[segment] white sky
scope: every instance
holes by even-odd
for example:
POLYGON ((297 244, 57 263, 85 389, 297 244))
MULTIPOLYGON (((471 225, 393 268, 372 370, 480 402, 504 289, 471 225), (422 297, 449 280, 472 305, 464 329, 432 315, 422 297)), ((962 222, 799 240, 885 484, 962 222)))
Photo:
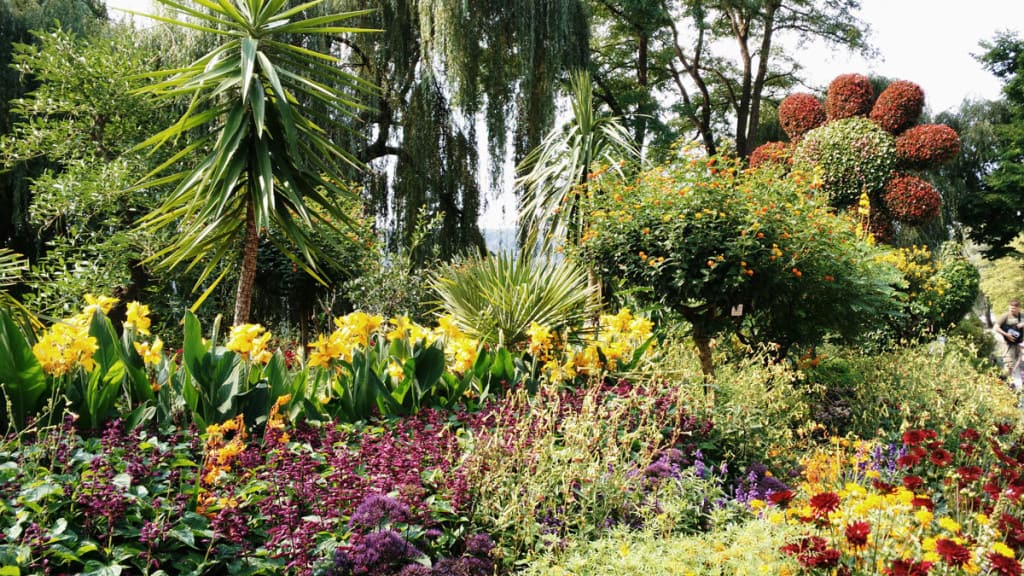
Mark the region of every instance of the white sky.
POLYGON ((925 92, 927 106, 934 113, 957 108, 963 99, 995 99, 999 97, 1000 83, 970 55, 982 52, 978 41, 992 39, 997 31, 1010 30, 1024 35, 1024 0, 865 0, 861 0, 861 12, 857 15, 871 26, 870 41, 880 52, 880 60, 869 62, 844 52, 834 53, 819 45, 809 46, 797 54, 797 60, 805 66, 809 83, 822 88, 839 73, 874 73, 919 84, 925 92))

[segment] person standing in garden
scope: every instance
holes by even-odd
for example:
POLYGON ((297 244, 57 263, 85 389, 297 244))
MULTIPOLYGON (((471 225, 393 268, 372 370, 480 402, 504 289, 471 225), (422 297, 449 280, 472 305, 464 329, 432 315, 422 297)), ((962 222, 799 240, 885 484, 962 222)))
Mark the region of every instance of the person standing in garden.
MULTIPOLYGON (((997 318, 994 328, 1003 338, 1006 345, 1006 350, 1004 354, 1004 368, 1012 381, 1016 370, 1020 362, 1021 350, 1020 346, 1022 331, 1024 327, 1024 320, 1021 316, 1020 300, 1015 298, 1010 301, 1008 311, 997 318)), ((1016 386, 1019 382, 1013 382, 1016 386)))

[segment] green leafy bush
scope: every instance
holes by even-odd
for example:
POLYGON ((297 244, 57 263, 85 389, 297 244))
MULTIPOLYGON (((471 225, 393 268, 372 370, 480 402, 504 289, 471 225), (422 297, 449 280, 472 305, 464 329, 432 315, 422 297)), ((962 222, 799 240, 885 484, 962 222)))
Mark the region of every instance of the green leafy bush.
POLYGON ((812 345, 831 331, 852 337, 895 308, 895 286, 900 280, 896 269, 877 260, 879 250, 867 242, 853 221, 837 214, 814 193, 814 185, 801 172, 785 178, 770 170, 739 172, 737 164, 718 158, 677 163, 651 170, 629 184, 609 188, 592 202, 592 228, 585 233, 580 255, 604 277, 619 278, 648 302, 673 309, 693 325, 693 333, 709 369, 708 338, 725 331, 735 332, 751 345, 774 343, 780 357, 795 345, 812 345))

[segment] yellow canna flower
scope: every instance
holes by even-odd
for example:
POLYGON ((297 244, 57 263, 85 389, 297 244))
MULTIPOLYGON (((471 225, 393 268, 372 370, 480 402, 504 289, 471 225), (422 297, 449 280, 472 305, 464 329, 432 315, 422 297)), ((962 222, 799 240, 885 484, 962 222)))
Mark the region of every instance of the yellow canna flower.
POLYGON ((90 294, 85 294, 84 298, 87 304, 83 311, 88 313, 89 317, 92 315, 92 311, 99 310, 106 314, 120 301, 116 298, 104 296, 97 296, 90 294))
POLYGON ((248 360, 264 364, 272 358, 272 353, 268 351, 266 347, 271 337, 271 333, 266 331, 260 324, 244 324, 232 327, 226 346, 229 350, 236 352, 248 360))
POLYGON ((398 382, 402 382, 405 377, 405 373, 402 365, 396 361, 392 360, 388 365, 386 371, 389 377, 394 381, 398 382))
POLYGON ((158 336, 152 344, 146 343, 134 342, 135 349, 142 358, 145 364, 158 365, 162 358, 162 353, 163 342, 158 336))
POLYGON ((149 329, 152 322, 148 316, 150 311, 149 306, 134 301, 127 304, 127 308, 126 319, 124 323, 124 328, 132 328, 137 332, 144 335, 150 335, 149 329))

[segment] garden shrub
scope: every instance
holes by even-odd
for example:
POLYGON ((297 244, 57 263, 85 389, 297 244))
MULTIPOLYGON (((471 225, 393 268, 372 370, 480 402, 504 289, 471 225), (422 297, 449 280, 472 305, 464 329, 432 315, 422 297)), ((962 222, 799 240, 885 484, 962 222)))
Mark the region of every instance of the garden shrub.
POLYGON ((708 338, 727 332, 739 333, 751 347, 775 343, 780 357, 795 345, 812 345, 831 330, 851 337, 894 303, 891 283, 899 282, 895 269, 876 260, 878 250, 867 242, 853 221, 834 212, 815 191, 815 185, 802 172, 783 177, 773 170, 737 171, 736 164, 718 158, 678 163, 644 172, 634 182, 609 188, 592 202, 591 228, 585 232, 580 255, 604 277, 620 279, 650 304, 670 307, 693 325, 692 335, 702 350, 705 372, 711 372, 708 338))
POLYGON ((829 388, 833 386, 829 378, 835 362, 841 361, 848 366, 838 373, 851 416, 837 432, 872 439, 882 430, 892 434, 909 427, 927 427, 940 428, 947 424, 955 427, 985 429, 1005 421, 1018 419, 1016 396, 991 367, 977 368, 976 352, 966 341, 949 337, 945 342, 931 342, 869 355, 828 348, 826 353, 834 359, 805 370, 809 373, 808 380, 829 388))
POLYGON ((831 204, 839 209, 853 205, 864 192, 872 193, 883 189, 896 166, 896 149, 893 137, 867 118, 849 118, 843 120, 833 121, 806 134, 797 146, 794 155, 794 168, 810 170, 820 166, 822 178, 822 189, 827 195, 831 204))
POLYGON ((871 109, 874 99, 874 93, 869 79, 865 76, 858 74, 844 74, 836 77, 829 85, 825 102, 825 109, 829 122, 859 116, 867 116, 871 109))
POLYGON ((920 86, 913 82, 898 80, 888 85, 879 96, 870 112, 870 118, 887 131, 893 134, 898 134, 915 123, 923 110, 925 95, 920 86))
POLYGON ((825 109, 819 100, 813 95, 805 93, 794 93, 783 100, 779 105, 778 114, 780 124, 791 141, 796 142, 807 132, 824 124, 826 120, 825 109))

